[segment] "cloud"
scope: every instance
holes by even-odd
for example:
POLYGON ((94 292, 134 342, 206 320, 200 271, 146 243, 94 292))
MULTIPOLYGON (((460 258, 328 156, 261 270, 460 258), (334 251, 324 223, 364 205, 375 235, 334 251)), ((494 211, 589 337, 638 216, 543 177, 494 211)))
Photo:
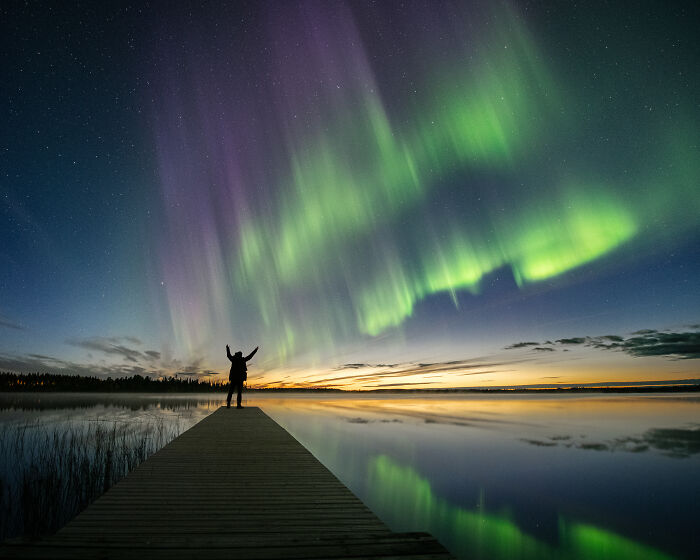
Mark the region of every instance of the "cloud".
POLYGON ((213 371, 202 357, 191 357, 186 362, 171 357, 156 350, 135 347, 144 343, 138 338, 133 336, 94 336, 81 338, 69 338, 64 342, 68 345, 86 350, 87 354, 85 358, 78 361, 72 361, 37 353, 17 354, 0 349, 0 370, 25 373, 32 372, 44 372, 86 376, 109 377, 129 377, 135 375, 149 376, 154 378, 167 377, 177 374, 199 377, 207 377, 221 375, 224 371, 213 371))
POLYGON ((16 330, 25 330, 27 328, 18 323, 0 315, 0 327, 3 327, 16 330))
POLYGON ((157 378, 168 374, 168 372, 158 368, 151 368, 133 364, 117 364, 111 365, 99 364, 79 363, 39 354, 29 354, 21 356, 4 353, 0 353, 0 370, 26 373, 33 372, 48 372, 66 374, 72 374, 93 377, 129 377, 136 375, 148 376, 157 378))
MULTIPOLYGON (((481 370, 526 362, 531 360, 525 359, 503 361, 492 361, 488 359, 480 358, 470 359, 451 361, 432 363, 427 364, 409 365, 403 369, 395 373, 400 374, 423 374, 437 372, 449 372, 460 373, 469 370, 481 370)), ((490 373, 494 371, 493 369, 486 371, 475 371, 474 374, 483 373, 490 373)))
POLYGON ((376 388, 383 388, 392 387, 394 388, 407 386, 424 385, 437 383, 439 381, 423 381, 419 382, 410 382, 398 383, 382 384, 376 388))
POLYGON ((129 361, 136 363, 140 360, 148 359, 148 357, 139 350, 128 347, 121 343, 124 341, 136 341, 140 344, 139 340, 132 337, 93 337, 84 339, 67 339, 66 343, 73 346, 96 351, 111 355, 118 355, 129 361))
POLYGON ((504 348, 505 349, 514 349, 527 347, 532 346, 537 346, 541 343, 535 342, 519 342, 510 345, 504 348))
POLYGON ((51 357, 46 355, 40 354, 28 354, 29 357, 34 358, 41 360, 53 360, 55 359, 51 357))
POLYGON ((622 351, 636 357, 664 356, 674 359, 695 359, 700 358, 700 332, 661 332, 654 330, 645 330, 643 334, 618 341, 608 343, 609 337, 600 337, 591 339, 591 345, 597 348, 622 351))
POLYGON ((138 375, 156 378, 171 376, 175 371, 183 375, 202 376, 210 376, 222 373, 203 368, 203 359, 195 358, 184 363, 179 360, 164 358, 160 351, 152 350, 140 350, 133 346, 142 344, 141 340, 132 336, 110 337, 94 336, 85 338, 70 338, 65 341, 68 345, 88 350, 88 360, 79 362, 66 360, 43 354, 31 353, 22 355, 0 352, 0 370, 19 372, 45 372, 103 377, 128 377, 138 375), (93 360, 92 352, 97 354, 98 360, 93 360))
POLYGON ((508 370, 503 367, 532 360, 520 359, 503 361, 485 357, 437 362, 428 362, 420 363, 410 362, 391 364, 345 364, 332 371, 360 369, 371 370, 333 377, 329 376, 321 379, 311 377, 304 382, 309 385, 331 385, 360 384, 368 388, 376 388, 431 384, 443 382, 442 374, 448 374, 452 377, 493 373, 501 373, 508 370), (423 380, 427 377, 441 377, 435 381, 412 381, 389 383, 384 383, 395 378, 403 378, 412 376, 420 376, 423 380))
MULTIPOLYGON (((700 334, 699 330, 680 332, 661 331, 654 329, 643 329, 634 332, 628 337, 612 334, 597 336, 576 337, 557 339, 556 343, 560 345, 581 345, 598 349, 622 351, 632 356, 641 357, 661 356, 673 359, 689 359, 700 358, 700 334)), ((544 345, 552 343, 547 341, 543 343, 533 342, 520 342, 512 344, 504 349, 531 348, 536 351, 543 352, 550 352, 556 349, 544 345)))
MULTIPOLYGON (((587 383, 543 383, 508 385, 490 385, 489 389, 550 389, 591 388, 601 388, 606 387, 610 388, 625 387, 649 387, 675 385, 694 386, 700 385, 700 378, 690 378, 686 379, 656 380, 630 381, 591 382, 587 383)), ((465 386, 459 388, 466 389, 484 389, 484 386, 465 386)), ((539 379, 555 379, 559 377, 554 376, 552 377, 542 377, 539 379)))
POLYGON ((341 371, 347 369, 353 369, 376 368, 392 368, 396 367, 401 364, 381 364, 359 363, 346 363, 334 368, 334 371, 341 371))
POLYGON ((700 358, 700 332, 687 332, 683 333, 658 333, 626 340, 623 345, 623 350, 628 353, 635 356, 668 356, 680 359, 687 359, 700 358))
POLYGON ((599 337, 599 339, 604 340, 608 340, 614 342, 621 342, 624 340, 623 337, 616 335, 606 335, 599 337))
POLYGON ((205 376, 216 375, 220 374, 220 372, 209 370, 196 370, 192 371, 180 371, 175 373, 175 375, 196 376, 205 376))

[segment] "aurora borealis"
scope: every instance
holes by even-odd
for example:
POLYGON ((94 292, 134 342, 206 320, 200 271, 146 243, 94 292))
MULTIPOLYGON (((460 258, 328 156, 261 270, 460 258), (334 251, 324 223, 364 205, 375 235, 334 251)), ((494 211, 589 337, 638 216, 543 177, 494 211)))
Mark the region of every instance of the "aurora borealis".
POLYGON ((373 459, 370 469, 373 488, 379 502, 390 504, 403 524, 407 526, 429 527, 450 535, 458 543, 456 549, 461 556, 473 555, 479 558, 564 558, 635 559, 664 560, 672 557, 658 550, 597 527, 559 519, 560 545, 558 549, 535 538, 519 528, 506 512, 502 515, 486 513, 485 503, 481 503, 472 511, 457 507, 436 496, 428 481, 410 468, 395 464, 391 459, 385 456, 378 456, 373 459))
POLYGON ((672 353, 643 357, 592 343, 563 352, 504 351, 505 346, 522 341, 622 335, 645 329, 685 334, 696 332, 700 302, 697 289, 700 175, 696 7, 646 4, 633 14, 598 5, 540 7, 504 2, 294 2, 116 10, 105 19, 97 12, 55 14, 56 30, 42 11, 15 14, 16 45, 6 53, 5 81, 10 87, 9 130, 3 133, 3 260, 0 339, 3 369, 80 366, 118 372, 209 374, 226 369, 223 347, 262 348, 251 375, 259 384, 315 384, 372 387, 412 384, 438 386, 536 384, 547 378, 570 382, 693 378, 693 362, 672 353), (397 364, 415 364, 410 376, 397 375, 397 364), (448 364, 425 373, 422 363, 448 364))

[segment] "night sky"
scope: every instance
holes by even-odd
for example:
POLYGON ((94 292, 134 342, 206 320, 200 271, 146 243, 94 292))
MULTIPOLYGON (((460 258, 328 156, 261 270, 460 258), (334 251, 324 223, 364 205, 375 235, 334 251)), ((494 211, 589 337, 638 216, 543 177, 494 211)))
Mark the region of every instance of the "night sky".
POLYGON ((700 79, 699 10, 695 3, 641 3, 623 11, 615 3, 397 2, 318 2, 135 4, 2 3, 2 122, 0 141, 0 369, 107 375, 177 375, 208 378, 228 371, 225 343, 246 353, 260 345, 249 374, 251 384, 431 388, 697 379, 700 353, 700 79))

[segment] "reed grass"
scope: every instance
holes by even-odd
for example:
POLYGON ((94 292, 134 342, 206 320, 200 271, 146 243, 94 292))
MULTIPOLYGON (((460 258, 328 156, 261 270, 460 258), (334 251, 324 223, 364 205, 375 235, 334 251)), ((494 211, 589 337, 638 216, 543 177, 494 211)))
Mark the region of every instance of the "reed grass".
POLYGON ((96 421, 50 424, 39 421, 28 424, 5 427, 0 432, 0 539, 22 536, 35 537, 52 534, 139 464, 182 432, 181 421, 156 418, 143 422, 114 422, 96 421))

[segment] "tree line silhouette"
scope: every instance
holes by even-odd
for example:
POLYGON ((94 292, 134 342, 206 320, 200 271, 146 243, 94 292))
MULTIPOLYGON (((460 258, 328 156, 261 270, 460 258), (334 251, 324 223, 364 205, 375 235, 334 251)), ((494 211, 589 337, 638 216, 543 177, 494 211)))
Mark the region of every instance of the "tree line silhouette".
POLYGON ((113 378, 101 378, 89 376, 43 373, 31 373, 21 374, 9 372, 0 372, 0 392, 14 392, 18 391, 37 392, 135 392, 156 392, 160 393, 179 392, 189 393, 204 392, 222 392, 228 383, 211 380, 204 380, 188 378, 166 377, 155 379, 137 374, 131 377, 113 378))
MULTIPOLYGON (((225 381, 172 377, 166 377, 155 379, 137 374, 131 377, 109 378, 63 374, 41 373, 26 373, 0 372, 0 392, 107 392, 183 393, 214 393, 225 392, 230 384, 225 381)), ((386 393, 434 393, 439 394, 462 393, 615 393, 700 392, 700 383, 690 383, 697 380, 688 380, 688 384, 641 386, 610 386, 588 387, 584 386, 549 388, 442 388, 422 389, 372 388, 361 392, 386 393)), ((295 392, 316 393, 341 392, 358 392, 356 390, 322 387, 287 387, 273 386, 263 387, 259 386, 247 389, 254 392, 274 392, 291 393, 295 392)))
MULTIPOLYGON (((65 374, 0 372, 0 392, 107 392, 184 393, 214 393, 225 392, 229 386, 228 380, 203 380, 194 378, 164 377, 155 379, 137 374, 131 377, 109 378, 65 374)), ((309 392, 313 393, 334 392, 341 392, 341 389, 322 387, 276 387, 254 387, 246 389, 255 392, 309 392)))

